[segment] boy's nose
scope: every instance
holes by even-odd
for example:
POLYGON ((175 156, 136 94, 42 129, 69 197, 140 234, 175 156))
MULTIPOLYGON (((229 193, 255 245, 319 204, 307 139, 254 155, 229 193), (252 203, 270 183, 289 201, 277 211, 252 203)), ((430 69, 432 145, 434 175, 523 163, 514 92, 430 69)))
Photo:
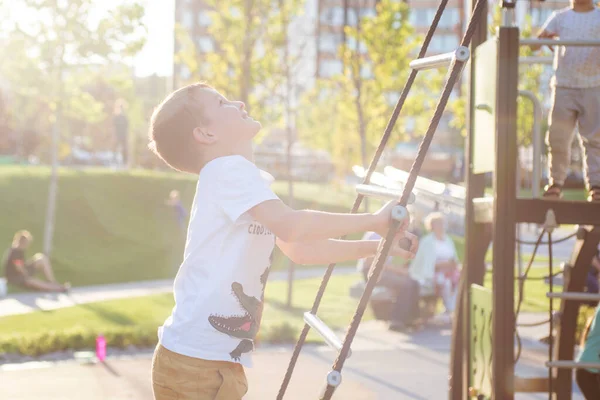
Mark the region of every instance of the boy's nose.
POLYGON ((240 110, 244 110, 245 108, 245 106, 244 102, 240 101, 238 102, 240 110))

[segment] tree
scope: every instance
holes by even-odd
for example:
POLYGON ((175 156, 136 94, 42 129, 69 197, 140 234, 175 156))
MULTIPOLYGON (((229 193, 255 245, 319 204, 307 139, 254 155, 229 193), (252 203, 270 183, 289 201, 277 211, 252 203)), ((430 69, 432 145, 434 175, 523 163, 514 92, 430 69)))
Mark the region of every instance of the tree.
POLYGON ((190 73, 190 81, 205 80, 229 97, 243 101, 254 117, 266 124, 279 123, 283 110, 282 103, 273 95, 285 80, 285 68, 281 67, 284 56, 285 35, 286 29, 281 25, 289 22, 289 18, 282 18, 282 12, 286 15, 297 15, 300 1, 246 0, 234 0, 226 2, 218 0, 206 0, 208 8, 205 12, 211 21, 207 29, 213 42, 209 49, 200 49, 186 29, 180 26, 176 27, 176 35, 180 49, 176 55, 176 62, 185 66, 190 73))
MULTIPOLYGON (((518 142, 519 146, 529 146, 532 142, 532 136, 536 132, 532 132, 533 124, 533 106, 529 100, 518 96, 517 111, 517 128, 518 142)), ((543 65, 538 64, 534 65, 521 66, 519 69, 519 89, 531 91, 534 93, 539 93, 541 86, 541 78, 543 71, 543 65)), ((455 99, 450 105, 450 107, 456 117, 453 119, 452 123, 455 128, 460 130, 462 135, 466 137, 466 98, 455 99)), ((493 21, 489 28, 490 34, 494 36, 501 21, 501 10, 499 6, 496 6, 493 16, 493 21)), ((534 36, 532 20, 529 14, 526 18, 524 26, 521 30, 521 37, 525 38, 534 36)), ((533 52, 529 46, 521 46, 519 52, 520 57, 532 56, 533 52)))
MULTIPOLYGON (((340 47, 340 56, 344 63, 344 72, 329 79, 320 79, 313 90, 307 92, 303 99, 299 121, 299 134, 306 143, 317 148, 324 148, 330 152, 339 172, 345 172, 357 163, 365 165, 368 158, 378 144, 399 95, 410 73, 409 62, 416 57, 416 51, 421 40, 408 21, 410 9, 407 3, 383 0, 377 3, 375 15, 358 14, 362 17, 358 25, 346 28, 348 43, 340 47)), ((411 133, 417 135, 424 133, 435 99, 429 93, 439 93, 441 86, 441 75, 435 71, 426 71, 414 86, 394 131, 392 143, 411 133), (414 122, 414 129, 410 129, 409 122, 414 122)))
POLYGON ((24 0, 18 4, 22 15, 27 15, 28 19, 25 23, 14 17, 1 26, 1 34, 13 56, 3 67, 2 73, 10 83, 15 96, 15 103, 21 106, 23 126, 35 124, 40 132, 47 133, 52 126, 52 167, 43 247, 46 254, 50 254, 54 225, 54 218, 57 189, 57 156, 63 124, 63 115, 73 120, 82 117, 84 121, 96 122, 102 106, 78 84, 79 72, 106 64, 119 62, 135 55, 144 45, 143 27, 141 20, 145 9, 135 1, 124 2, 94 23, 100 0, 24 0))

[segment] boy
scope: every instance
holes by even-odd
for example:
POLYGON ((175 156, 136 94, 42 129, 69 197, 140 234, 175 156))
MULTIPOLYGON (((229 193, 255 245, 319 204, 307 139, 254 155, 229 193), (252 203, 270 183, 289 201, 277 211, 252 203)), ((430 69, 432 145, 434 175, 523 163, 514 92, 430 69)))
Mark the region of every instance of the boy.
MULTIPOLYGON (((174 282, 175 306, 171 315, 159 330, 159 342, 153 359, 152 376, 155 399, 240 399, 247 392, 247 382, 242 365, 251 366, 250 356, 261 321, 265 286, 271 263, 271 254, 275 244, 297 264, 322 264, 352 260, 372 256, 377 251, 378 241, 342 241, 329 239, 347 234, 372 230, 384 235, 388 230, 393 204, 389 204, 374 214, 351 215, 292 210, 282 203, 270 189, 252 160, 252 140, 261 128, 260 123, 249 116, 242 102, 230 101, 208 85, 194 84, 175 91, 157 107, 151 119, 150 134, 150 148, 169 165, 175 169, 200 175, 191 212, 184 258, 174 282)), ((411 258, 416 248, 416 238, 401 231, 396 238, 407 237, 413 242, 410 251, 404 251, 395 244, 392 254, 411 258)))
MULTIPOLYGON (((559 46, 555 52, 555 75, 552 81, 552 107, 549 117, 549 127, 547 135, 547 143, 549 147, 549 159, 550 177, 549 184, 543 196, 547 198, 560 198, 570 162, 570 151, 575 125, 578 124, 580 139, 584 152, 583 162, 587 189, 589 193, 588 201, 600 201, 600 47, 591 47, 559 46)), ((600 40, 600 10, 595 7, 593 0, 571 0, 571 7, 554 12, 545 23, 538 38, 557 38, 565 40, 600 40)))

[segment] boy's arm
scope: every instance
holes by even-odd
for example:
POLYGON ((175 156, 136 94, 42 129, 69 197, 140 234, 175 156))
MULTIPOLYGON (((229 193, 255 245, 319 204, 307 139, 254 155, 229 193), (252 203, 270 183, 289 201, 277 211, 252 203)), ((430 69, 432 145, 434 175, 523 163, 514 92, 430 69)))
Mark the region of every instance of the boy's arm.
MULTIPOLYGON (((543 30, 538 33, 537 39, 554 39, 557 35, 558 34, 545 30, 543 30)), ((530 47, 532 51, 536 51, 540 50, 542 46, 540 45, 533 45, 535 46, 530 46, 530 47)), ((547 47, 551 50, 552 50, 552 47, 547 47)))
MULTIPOLYGON (((538 33, 537 38, 540 39, 552 39, 558 36, 557 29, 557 14, 553 13, 544 24, 538 33)), ((537 45, 535 46, 530 46, 532 51, 537 51, 543 46, 537 45)), ((552 51, 552 46, 548 48, 552 51)))
MULTIPOLYGON (((338 263, 372 257, 376 254, 380 241, 378 240, 360 240, 352 241, 331 239, 306 242, 286 242, 277 238, 277 244, 281 251, 295 263, 305 265, 338 263)), ((394 256, 400 256, 409 259, 413 257, 418 245, 418 239, 407 233, 398 235, 391 248, 389 255, 394 256), (409 250, 404 250, 399 246, 398 241, 406 237, 412 242, 409 250)))
POLYGON ((391 202, 375 213, 371 214, 353 214, 331 213, 308 210, 294 210, 289 207, 279 200, 271 200, 261 203, 249 210, 249 214, 257 221, 265 226, 279 238, 285 242, 307 242, 339 237, 354 233, 373 231, 385 237, 391 218, 391 211, 395 204, 391 202))

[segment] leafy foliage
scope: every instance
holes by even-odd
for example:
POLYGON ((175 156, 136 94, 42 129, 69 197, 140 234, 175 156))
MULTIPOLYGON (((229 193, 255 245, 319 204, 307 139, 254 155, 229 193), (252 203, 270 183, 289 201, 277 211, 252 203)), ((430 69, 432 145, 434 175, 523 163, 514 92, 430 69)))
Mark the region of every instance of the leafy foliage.
MULTIPOLYGON (((340 46, 339 52, 344 64, 344 72, 329 79, 319 79, 314 89, 306 93, 301 102, 298 128, 300 137, 312 147, 328 149, 339 171, 347 171, 351 166, 365 161, 360 147, 365 147, 364 154, 368 158, 379 142, 400 92, 410 73, 409 63, 415 56, 422 38, 416 34, 408 20, 410 9, 406 3, 384 0, 377 4, 376 15, 363 17, 359 26, 346 28, 348 43, 340 46)), ((391 143, 406 138, 410 135, 419 136, 424 132, 435 100, 429 93, 438 93, 441 87, 441 75, 435 71, 426 71, 415 83, 394 131, 391 143)))
MULTIPOLYGON (((26 0, 19 2, 20 14, 29 16, 26 22, 13 18, 6 18, 0 28, 0 36, 9 57, 4 58, 0 66, 0 73, 9 84, 11 99, 11 121, 17 131, 31 130, 42 133, 42 137, 48 145, 50 131, 57 115, 64 115, 64 120, 57 121, 63 138, 83 133, 87 130, 98 131, 99 124, 107 121, 112 111, 112 104, 107 104, 90 92, 89 87, 102 77, 109 75, 126 75, 131 73, 120 64, 140 51, 145 42, 145 30, 141 22, 144 12, 142 5, 135 1, 126 1, 109 11, 101 18, 97 18, 102 3, 98 0, 73 0, 67 1, 45 0, 26 0)), ((127 94, 117 85, 109 85, 113 99, 127 94)), ((6 6, 2 11, 10 17, 10 10, 6 6)))

